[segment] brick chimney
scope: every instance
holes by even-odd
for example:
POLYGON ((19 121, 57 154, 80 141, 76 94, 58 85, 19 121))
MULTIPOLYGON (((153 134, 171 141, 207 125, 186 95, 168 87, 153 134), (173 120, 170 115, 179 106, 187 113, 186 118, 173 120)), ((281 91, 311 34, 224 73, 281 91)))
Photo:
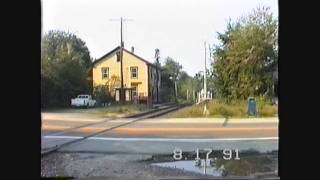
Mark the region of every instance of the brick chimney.
POLYGON ((132 46, 131 48, 131 52, 134 53, 134 47, 132 46))

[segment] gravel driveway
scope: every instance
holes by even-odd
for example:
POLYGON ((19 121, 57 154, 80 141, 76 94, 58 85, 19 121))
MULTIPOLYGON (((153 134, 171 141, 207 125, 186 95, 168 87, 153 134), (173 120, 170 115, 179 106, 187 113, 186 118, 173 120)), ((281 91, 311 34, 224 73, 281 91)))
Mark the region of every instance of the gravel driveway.
POLYGON ((149 165, 148 161, 151 157, 150 155, 126 154, 108 154, 86 153, 61 153, 57 152, 59 153, 54 153, 42 158, 41 161, 41 177, 72 177, 78 179, 106 179, 135 180, 139 179, 153 180, 157 180, 162 177, 173 176, 203 177, 207 176, 190 172, 186 172, 181 170, 153 166, 149 165))

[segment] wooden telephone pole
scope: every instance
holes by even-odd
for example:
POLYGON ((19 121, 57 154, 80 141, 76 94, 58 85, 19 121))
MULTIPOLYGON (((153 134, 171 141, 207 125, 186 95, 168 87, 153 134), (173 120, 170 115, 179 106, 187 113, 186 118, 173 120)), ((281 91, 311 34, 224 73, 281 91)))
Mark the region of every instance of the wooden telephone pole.
MULTIPOLYGON (((123 21, 132 21, 132 19, 125 19, 121 17, 120 20, 120 58, 119 56, 120 60, 120 66, 121 86, 119 94, 120 101, 123 105, 125 101, 125 95, 123 79, 123 50, 124 46, 123 37, 123 21)), ((111 19, 111 21, 119 21, 119 19, 111 19)))
POLYGON ((156 102, 159 103, 159 85, 158 87, 159 83, 159 73, 158 68, 160 67, 158 67, 160 63, 159 64, 160 55, 159 57, 160 50, 158 49, 155 50, 156 67, 156 92, 157 98, 156 102))
POLYGON ((120 27, 121 31, 120 29, 121 34, 120 47, 120 62, 121 78, 121 83, 120 96, 120 100, 123 105, 125 101, 125 93, 123 87, 124 89, 123 76, 123 48, 124 44, 122 36, 123 32, 122 34, 122 23, 123 19, 121 16, 121 29, 120 27))

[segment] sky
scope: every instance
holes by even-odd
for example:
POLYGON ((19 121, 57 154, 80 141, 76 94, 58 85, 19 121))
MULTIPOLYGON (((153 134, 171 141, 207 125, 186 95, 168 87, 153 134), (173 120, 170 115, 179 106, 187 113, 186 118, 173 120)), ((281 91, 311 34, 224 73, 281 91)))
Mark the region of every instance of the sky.
MULTIPOLYGON (((113 49, 120 44, 120 22, 114 20, 122 17, 130 20, 123 22, 123 33, 124 47, 129 50, 134 46, 134 53, 150 62, 154 62, 154 54, 156 48, 160 49, 161 61, 162 65, 166 57, 171 57, 182 65, 184 70, 191 76, 204 69, 204 60, 205 56, 204 41, 211 45, 218 44, 217 36, 217 32, 223 32, 226 28, 227 20, 230 18, 234 20, 244 15, 248 14, 255 8, 259 6, 268 6, 276 18, 278 17, 278 0, 42 0, 42 35, 51 30, 59 30, 68 31, 75 34, 84 41, 85 41, 92 57, 98 59, 113 49)), ((207 56, 207 68, 211 61, 207 56)))

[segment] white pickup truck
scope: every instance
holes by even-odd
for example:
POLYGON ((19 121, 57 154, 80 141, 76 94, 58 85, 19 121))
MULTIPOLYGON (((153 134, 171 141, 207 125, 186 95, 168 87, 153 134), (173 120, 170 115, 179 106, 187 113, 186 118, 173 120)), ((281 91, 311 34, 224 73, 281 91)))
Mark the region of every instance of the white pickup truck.
POLYGON ((85 107, 89 108, 90 107, 94 107, 96 104, 96 100, 92 99, 92 96, 91 95, 83 94, 82 95, 78 95, 77 98, 73 99, 71 99, 71 106, 80 107, 85 107))

